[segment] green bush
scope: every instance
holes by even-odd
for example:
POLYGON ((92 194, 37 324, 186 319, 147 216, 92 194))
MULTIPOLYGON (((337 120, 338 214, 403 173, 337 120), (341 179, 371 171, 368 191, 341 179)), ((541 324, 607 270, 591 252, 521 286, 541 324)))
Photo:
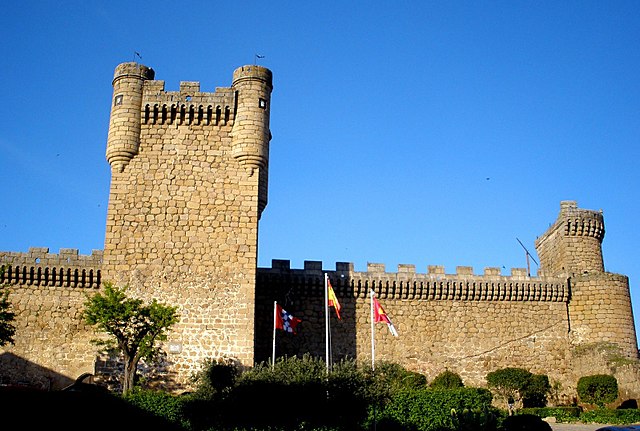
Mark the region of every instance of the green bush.
POLYGON ((185 404, 187 398, 172 395, 165 392, 136 388, 121 397, 130 404, 138 408, 164 419, 185 429, 191 429, 185 413, 185 404))
POLYGON ((396 429, 422 431, 473 430, 481 429, 488 430, 496 428, 498 412, 491 405, 492 395, 488 390, 480 388, 460 388, 451 390, 417 389, 405 389, 394 395, 392 400, 378 413, 371 410, 367 427, 371 429, 371 423, 376 420, 380 426, 376 427, 381 431, 396 429), (377 413, 377 417, 373 416, 377 413))
POLYGON ((524 408, 519 411, 519 414, 531 414, 536 415, 542 418, 549 417, 555 417, 558 422, 566 423, 578 421, 582 411, 581 407, 546 407, 524 408))
POLYGON ((547 375, 542 375, 532 374, 527 381, 521 391, 523 407, 542 407, 546 406, 547 400, 547 395, 551 390, 551 386, 547 375))
POLYGON ((606 403, 610 403, 616 400, 618 396, 618 386, 616 378, 611 375, 600 374, 600 375, 585 376, 580 378, 577 385, 577 391, 579 399, 583 402, 589 404, 594 404, 601 408, 605 406, 606 403))
POLYGON ((201 371, 192 376, 192 382, 196 385, 198 397, 206 398, 211 398, 222 395, 233 387, 239 374, 239 365, 235 360, 229 359, 208 359, 204 361, 201 371))
POLYGON ((604 409, 600 408, 598 409, 583 412, 580 416, 580 421, 587 423, 609 424, 622 425, 640 423, 640 409, 604 409))
POLYGON ((522 368, 504 368, 488 373, 486 377, 488 387, 497 393, 503 400, 512 399, 522 402, 522 407, 542 407, 546 405, 546 397, 551 389, 547 375, 536 375, 522 368))
POLYGON ((465 387, 461 378, 458 374, 448 370, 446 370, 437 375, 431 383, 430 387, 434 389, 438 388, 441 389, 453 389, 465 387))

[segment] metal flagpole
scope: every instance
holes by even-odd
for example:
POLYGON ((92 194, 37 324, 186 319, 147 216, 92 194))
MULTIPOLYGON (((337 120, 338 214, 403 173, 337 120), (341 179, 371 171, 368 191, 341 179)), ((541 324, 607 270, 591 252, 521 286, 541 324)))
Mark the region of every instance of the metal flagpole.
POLYGON ((327 278, 328 276, 325 272, 324 277, 324 293, 325 315, 325 357, 327 373, 329 372, 329 325, 328 302, 328 287, 327 278))
POLYGON ((272 356, 272 369, 274 368, 275 362, 275 352, 276 346, 275 342, 276 336, 277 314, 277 301, 274 301, 274 312, 273 331, 273 335, 272 356))
POLYGON ((375 370, 375 339, 374 334, 375 326, 374 317, 374 302, 373 300, 375 293, 372 288, 370 291, 370 309, 371 331, 371 344, 372 366, 372 370, 375 370))

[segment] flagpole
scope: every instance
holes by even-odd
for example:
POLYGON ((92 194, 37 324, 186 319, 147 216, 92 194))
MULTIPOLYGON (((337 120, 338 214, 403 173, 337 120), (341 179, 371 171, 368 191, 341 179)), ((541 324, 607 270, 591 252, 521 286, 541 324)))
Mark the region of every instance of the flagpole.
POLYGON ((375 329, 374 314, 374 304, 373 300, 375 293, 372 288, 370 291, 370 309, 371 331, 371 344, 372 366, 372 370, 375 370, 375 340, 374 333, 375 329))
POLYGON ((273 316, 274 314, 273 329, 273 335, 272 340, 273 338, 272 353, 272 369, 274 368, 275 362, 275 352, 276 346, 275 341, 276 335, 277 315, 277 301, 274 301, 274 311, 273 316))
POLYGON ((328 301, 328 285, 327 280, 328 276, 326 272, 324 275, 324 295, 325 317, 325 357, 327 373, 329 372, 329 324, 328 301))

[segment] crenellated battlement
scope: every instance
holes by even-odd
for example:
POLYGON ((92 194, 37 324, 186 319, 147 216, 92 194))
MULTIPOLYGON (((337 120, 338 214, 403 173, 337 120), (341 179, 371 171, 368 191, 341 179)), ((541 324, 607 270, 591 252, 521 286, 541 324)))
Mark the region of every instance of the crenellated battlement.
POLYGON ((474 275, 472 267, 460 266, 456 268, 456 274, 446 274, 443 266, 428 266, 428 273, 417 273, 413 264, 400 264, 396 273, 386 273, 384 264, 368 263, 366 272, 355 272, 353 263, 337 262, 334 270, 324 270, 320 261, 304 261, 304 269, 290 269, 290 260, 272 260, 272 268, 258 268, 259 284, 274 286, 282 284, 281 279, 287 279, 286 284, 303 289, 323 289, 323 273, 328 273, 334 287, 343 294, 357 298, 367 297, 369 289, 374 289, 381 298, 429 300, 508 301, 542 301, 565 302, 569 300, 569 290, 565 279, 546 277, 530 277, 524 268, 513 268, 510 276, 502 276, 499 268, 485 268, 483 275, 474 275))
POLYGON ((605 234, 604 219, 602 211, 597 211, 578 208, 576 201, 561 201, 559 216, 551 227, 534 242, 540 261, 540 272, 557 275, 564 273, 604 272, 604 264, 601 245, 605 234))
POLYGON ((78 249, 60 249, 59 254, 49 253, 49 248, 30 248, 28 252, 0 252, 0 264, 4 269, 0 275, 0 284, 72 287, 91 288, 99 288, 101 284, 101 268, 103 254, 102 250, 93 250, 92 255, 79 255, 78 249))
POLYGON ((188 125, 219 126, 232 124, 235 115, 236 95, 232 88, 217 87, 215 92, 200 92, 200 82, 186 81, 180 82, 180 91, 165 91, 165 81, 145 81, 143 87, 142 112, 141 116, 143 124, 164 125, 188 125))

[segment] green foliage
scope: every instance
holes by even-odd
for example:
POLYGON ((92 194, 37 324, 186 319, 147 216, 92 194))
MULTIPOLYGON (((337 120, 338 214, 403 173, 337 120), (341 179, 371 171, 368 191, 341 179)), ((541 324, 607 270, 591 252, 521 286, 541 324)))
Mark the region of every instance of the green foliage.
POLYGON ((519 411, 519 414, 531 414, 536 415, 542 418, 549 417, 555 417, 558 422, 566 423, 578 421, 582 412, 582 408, 575 406, 571 407, 544 407, 524 408, 519 411))
POLYGON ((541 407, 546 405, 546 397, 551 389, 547 375, 536 375, 522 368, 504 368, 488 373, 486 377, 488 387, 494 391, 505 400, 512 398, 516 401, 520 401, 524 407, 541 407))
POLYGON ((601 408, 605 406, 605 404, 615 401, 618 396, 618 386, 616 378, 614 376, 601 374, 597 375, 585 376, 580 378, 577 385, 577 392, 580 400, 585 403, 590 404, 594 404, 601 408))
MULTIPOLYGON (((14 337, 16 329, 13 323, 15 319, 15 314, 11 310, 11 304, 9 300, 9 290, 1 286, 0 287, 0 346, 4 346, 8 344, 14 344, 14 337)), ((0 273, 4 271, 4 267, 0 267, 0 273)))
POLYGON ((222 396, 233 388, 239 373, 239 365, 237 361, 229 358, 221 358, 217 359, 208 359, 204 361, 202 369, 193 376, 192 381, 197 387, 197 394, 199 397, 209 399, 222 396))
MULTIPOLYGON (((222 395, 205 399, 194 400, 189 407, 196 417, 195 423, 220 430, 235 429, 276 429, 280 430, 319 429, 351 430, 359 428, 359 424, 366 418, 369 401, 369 377, 359 369, 354 361, 346 360, 336 363, 328 374, 324 360, 307 355, 300 357, 281 357, 274 363, 261 363, 237 376, 233 385, 222 391, 222 395), (246 406, 255 406, 248 415, 246 406)), ((207 393, 199 388, 197 394, 207 393)))
POLYGON ((406 389, 422 389, 427 387, 427 378, 422 374, 407 370, 399 364, 383 361, 375 363, 375 369, 373 369, 367 364, 363 370, 368 376, 370 383, 369 390, 371 399, 379 405, 383 405, 397 393, 406 389))
POLYGON ((431 383, 430 387, 434 389, 453 389, 465 387, 461 378, 458 374, 448 370, 446 370, 437 375, 431 383))
POLYGON ((611 424, 620 425, 635 424, 640 423, 640 409, 597 409, 583 412, 580 416, 580 421, 586 423, 611 424))
POLYGON ((548 376, 532 374, 525 384, 521 391, 521 394, 523 398, 523 407, 543 407, 546 405, 547 401, 546 395, 551 391, 551 386, 549 382, 548 376))
MULTIPOLYGON (((377 418, 378 424, 377 428, 381 431, 400 429, 404 430, 429 431, 495 429, 499 412, 491 407, 492 395, 488 390, 480 388, 463 388, 448 390, 435 390, 427 388, 423 389, 406 389, 398 392, 379 414, 377 418)), ((374 419, 372 410, 369 419, 369 426, 374 419)))
POLYGON ((220 368, 220 361, 207 361, 202 372, 196 376, 197 390, 188 405, 188 410, 193 417, 192 423, 199 428, 220 430, 241 429, 306 430, 317 429, 340 431, 361 429, 367 418, 371 405, 380 408, 398 392, 412 388, 426 388, 426 379, 424 375, 407 370, 397 364, 387 363, 376 364, 375 372, 369 365, 361 366, 351 359, 345 359, 333 365, 328 373, 325 361, 319 358, 306 355, 300 357, 280 357, 273 363, 261 363, 240 373, 232 384, 220 390, 213 389, 212 370, 220 368), (247 406, 260 406, 247 415, 247 406))
POLYGON ((488 373, 486 377, 487 383, 489 388, 496 390, 497 393, 505 398, 512 397, 515 399, 519 399, 521 395, 521 391, 526 385, 532 375, 529 371, 521 368, 504 368, 488 373))
POLYGON ((190 424, 185 414, 185 404, 189 398, 175 396, 161 391, 144 390, 137 388, 123 395, 123 399, 134 406, 166 420, 185 429, 191 429, 190 424))
POLYGON ((137 365, 140 359, 152 361, 160 349, 154 343, 166 340, 166 331, 178 321, 177 308, 160 304, 154 298, 149 304, 145 305, 142 300, 127 297, 126 292, 127 287, 119 288, 115 287, 110 283, 105 283, 104 293, 99 292, 87 297, 83 314, 83 318, 87 324, 94 326, 99 330, 113 336, 110 340, 95 342, 101 345, 112 348, 115 341, 115 348, 123 354, 125 365, 123 384, 123 394, 132 389, 137 365))

